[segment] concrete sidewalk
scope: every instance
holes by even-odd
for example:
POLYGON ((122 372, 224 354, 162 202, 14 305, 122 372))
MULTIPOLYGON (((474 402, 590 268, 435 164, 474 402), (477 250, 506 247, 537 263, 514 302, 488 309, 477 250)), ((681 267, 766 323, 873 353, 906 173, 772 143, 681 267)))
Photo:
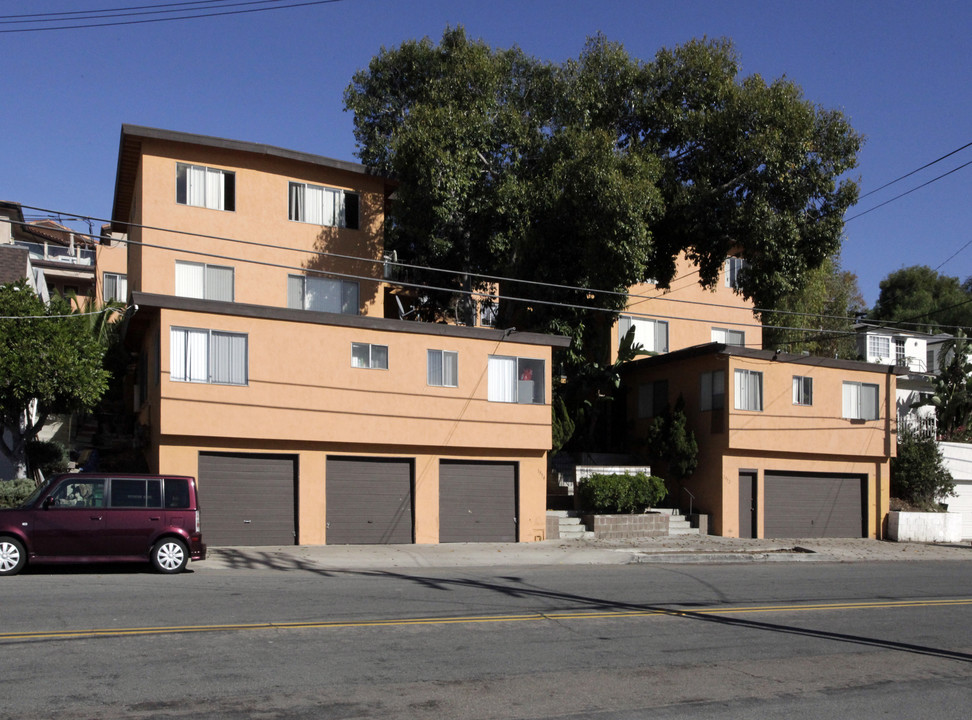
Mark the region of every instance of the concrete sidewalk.
POLYGON ((530 543, 455 543, 432 545, 361 545, 258 547, 210 547, 207 560, 193 564, 193 569, 202 571, 226 569, 321 570, 415 568, 493 567, 535 565, 577 565, 658 563, 835 562, 913 561, 932 560, 972 561, 972 545, 967 540, 960 544, 899 543, 865 539, 781 539, 767 540, 726 538, 715 536, 674 536, 623 541, 589 540, 554 540, 530 543))

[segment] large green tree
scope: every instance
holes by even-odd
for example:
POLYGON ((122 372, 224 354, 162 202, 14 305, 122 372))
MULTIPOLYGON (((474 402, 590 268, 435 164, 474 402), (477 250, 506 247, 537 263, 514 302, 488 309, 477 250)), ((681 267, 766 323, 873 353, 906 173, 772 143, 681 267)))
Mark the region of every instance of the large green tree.
POLYGON ((954 333, 956 329, 972 327, 972 277, 968 278, 963 286, 957 277, 942 275, 927 266, 911 266, 890 273, 880 284, 880 295, 870 314, 870 318, 890 325, 901 324, 903 329, 918 330, 932 333, 943 332, 954 333))
POLYGON ((860 291, 856 274, 841 268, 839 255, 826 258, 821 266, 809 272, 807 281, 803 287, 782 297, 776 307, 777 312, 762 312, 761 317, 763 325, 763 348, 773 350, 780 349, 796 353, 805 352, 817 356, 856 359, 858 355, 854 327, 858 314, 866 312, 866 304, 860 291))
POLYGON ((92 331, 88 316, 72 312, 69 303, 57 295, 46 305, 24 281, 0 286, 0 450, 21 476, 26 470, 25 444, 36 437, 51 415, 92 408, 107 388, 108 374, 102 367, 104 345, 92 331))
MULTIPOLYGON (((500 323, 522 329, 550 330, 572 334, 578 359, 607 344, 591 341, 624 305, 626 287, 651 277, 664 286, 672 279, 678 254, 685 251, 698 264, 700 283, 713 286, 727 254, 738 251, 748 262, 740 290, 760 306, 772 307, 780 296, 802 286, 809 273, 839 248, 843 213, 857 198, 856 184, 839 178, 854 166, 861 140, 839 112, 824 110, 806 100, 793 82, 740 76, 738 60, 730 41, 695 40, 642 62, 602 36, 591 38, 578 58, 558 64, 538 61, 517 49, 494 49, 456 29, 447 29, 439 45, 425 39, 382 50, 345 90, 346 107, 353 112, 360 159, 399 180, 397 198, 388 215, 387 242, 406 261, 455 271, 456 275, 415 276, 418 281, 452 290, 475 289, 477 273, 582 289, 504 282, 501 295, 523 301, 500 301, 500 323), (599 315, 574 306, 598 306, 599 315), (609 290, 622 294, 592 294, 587 290, 609 290)), ((429 292, 430 303, 445 298, 429 292)))

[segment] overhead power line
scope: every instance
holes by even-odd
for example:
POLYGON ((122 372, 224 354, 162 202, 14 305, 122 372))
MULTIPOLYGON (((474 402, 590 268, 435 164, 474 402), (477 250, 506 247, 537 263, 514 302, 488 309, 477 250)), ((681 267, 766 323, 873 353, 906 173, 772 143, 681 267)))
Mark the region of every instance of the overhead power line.
POLYGON ((927 168, 932 166, 954 155, 971 146, 972 142, 970 142, 942 156, 888 182, 860 196, 860 200, 880 191, 927 168))
MULTIPOLYGON (((144 24, 247 14, 302 7, 337 3, 344 0, 305 0, 296 2, 288 0, 251 0, 247 2, 238 2, 215 5, 209 8, 189 8, 119 12, 100 15, 92 15, 73 17, 63 17, 73 13, 61 13, 62 17, 55 18, 28 20, 19 19, 2 21, 0 24, 30 24, 39 26, 0 29, 1 34, 83 29, 144 24), (159 15, 180 12, 185 14, 170 14, 164 17, 151 17, 140 19, 110 20, 114 18, 151 15, 159 15), (250 7, 232 10, 222 10, 218 8, 248 6, 259 5, 264 7, 250 7), (108 19, 108 22, 87 22, 95 19, 108 19), (58 22, 63 24, 43 24, 58 22)), ((5 16, 11 19, 18 16, 5 16)))
POLYGON ((857 219, 916 191, 948 176, 972 164, 972 160, 961 165, 928 181, 864 211, 844 220, 845 224, 853 220, 857 219))
MULTIPOLYGON (((367 257, 355 256, 323 251, 281 247, 275 244, 132 223, 125 223, 128 227, 174 234, 182 236, 299 253, 303 255, 340 259, 372 264, 389 264, 396 267, 478 278, 489 282, 521 284, 559 290, 627 297, 631 299, 650 301, 657 300, 683 304, 725 308, 724 304, 674 298, 667 294, 647 295, 498 276, 466 272, 367 257)), ((418 289, 544 305, 622 314, 634 317, 701 322, 711 322, 711 318, 688 317, 683 315, 664 315, 631 309, 615 310, 586 304, 568 303, 506 295, 497 295, 482 291, 465 291, 457 288, 399 281, 393 281, 396 285, 418 289)), ((131 244, 230 261, 249 263, 307 272, 306 267, 257 261, 239 256, 223 255, 188 249, 175 248, 165 245, 141 243, 131 240, 125 240, 131 244)), ((804 320, 821 319, 853 321, 855 317, 762 308, 753 308, 753 312, 803 316, 804 320)), ((746 323, 726 321, 719 325, 827 333, 846 332, 814 328, 768 325, 756 322, 746 323)), ((21 204, 23 208, 54 215, 78 217, 87 222, 108 223, 106 219, 63 212, 46 208, 21 204)), ((381 278, 328 271, 311 270, 317 274, 346 279, 373 282, 382 282, 381 278)), ((74 234, 99 240, 100 236, 77 232, 74 234)), ((676 279, 681 280, 699 273, 693 271, 676 279)), ((900 322, 895 325, 909 324, 919 326, 924 324, 900 322)), ((13 222, 27 227, 31 224, 13 222)))

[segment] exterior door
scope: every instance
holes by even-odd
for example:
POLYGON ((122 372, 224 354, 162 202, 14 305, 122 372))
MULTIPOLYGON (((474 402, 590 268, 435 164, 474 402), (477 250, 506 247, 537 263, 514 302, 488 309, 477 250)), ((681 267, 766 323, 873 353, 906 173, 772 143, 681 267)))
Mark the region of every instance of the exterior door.
POLYGON ((757 537, 756 523, 757 489, 757 473, 753 471, 739 471, 739 538, 753 538, 757 537))
POLYGON ((412 502, 413 460, 398 458, 365 458, 328 456, 326 463, 326 524, 325 539, 327 544, 411 544, 414 540, 413 532, 414 514, 412 502))
POLYGON ((452 542, 517 542, 517 476, 515 463, 452 461, 442 460, 439 469, 439 541, 443 543, 452 542))

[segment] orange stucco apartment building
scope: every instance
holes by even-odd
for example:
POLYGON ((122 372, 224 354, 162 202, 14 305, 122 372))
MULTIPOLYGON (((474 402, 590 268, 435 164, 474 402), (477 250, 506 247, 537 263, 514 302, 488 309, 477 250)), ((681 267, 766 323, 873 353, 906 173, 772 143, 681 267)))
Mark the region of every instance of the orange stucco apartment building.
POLYGON ((564 337, 384 318, 382 276, 384 208, 394 185, 359 165, 269 146, 127 125, 122 127, 111 230, 127 234, 128 346, 138 358, 135 392, 141 440, 151 471, 196 475, 200 486, 204 536, 211 545, 427 543, 463 541, 533 541, 545 538, 546 457, 551 445, 551 349, 568 344, 564 337))
POLYGON ((687 422, 699 445, 699 467, 680 483, 669 478, 670 502, 709 516, 709 532, 732 537, 882 537, 889 506, 889 463, 896 450, 896 368, 862 362, 814 357, 763 350, 761 327, 753 315, 753 304, 734 291, 735 274, 743 267, 739 259, 729 258, 715 289, 702 289, 692 265, 682 257, 676 277, 666 290, 650 284, 633 287, 627 308, 614 330, 615 349, 621 335, 634 325, 636 338, 650 355, 626 364, 621 375, 626 394, 626 445, 632 454, 651 455, 645 441, 648 424, 682 396, 687 422))

